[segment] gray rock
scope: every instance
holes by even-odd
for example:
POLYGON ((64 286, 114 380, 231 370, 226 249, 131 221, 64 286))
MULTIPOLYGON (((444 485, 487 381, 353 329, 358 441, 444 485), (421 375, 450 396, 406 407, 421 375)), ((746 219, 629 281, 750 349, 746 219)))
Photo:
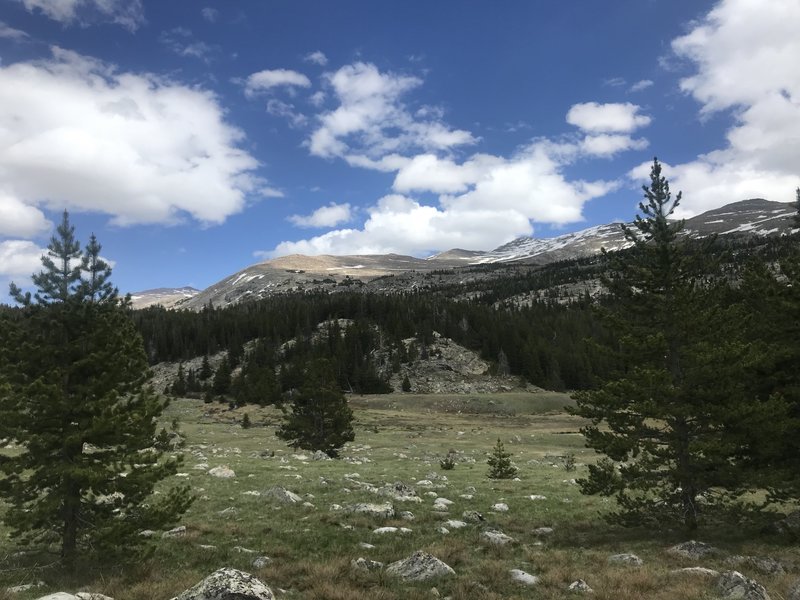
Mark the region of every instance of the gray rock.
POLYGON ((533 530, 532 534, 538 537, 544 537, 552 535, 554 533, 554 529, 551 527, 540 527, 533 530))
POLYGON ((800 600, 800 579, 797 579, 790 588, 788 593, 785 600, 800 600))
POLYGON ((487 530, 482 533, 482 537, 491 543, 495 545, 505 545, 515 541, 512 537, 502 532, 494 530, 487 530))
POLYGON ((471 510, 467 511, 463 511, 462 516, 463 520, 469 523, 477 523, 482 522, 485 520, 482 514, 477 511, 471 510))
POLYGON ((312 456, 312 460, 317 461, 327 461, 332 460, 332 458, 323 452, 319 450, 318 450, 314 452, 312 456))
POLYGON ((791 513, 773 524, 773 529, 778 533, 784 534, 794 538, 800 537, 800 510, 791 513))
POLYGON ((357 504, 346 507, 345 511, 355 514, 362 514, 373 517, 387 519, 395 517, 395 507, 390 503, 375 504, 365 503, 359 503, 357 504))
POLYGON ((215 477, 220 478, 226 479, 231 478, 235 478, 235 472, 226 465, 222 465, 213 468, 208 471, 208 474, 215 477))
POLYGON ((770 597, 764 587, 753 580, 736 571, 728 571, 722 573, 717 582, 717 589, 724 600, 770 600, 770 597))
POLYGON ((539 577, 530 574, 525 571, 518 569, 510 569, 511 578, 515 581, 519 583, 527 586, 531 586, 535 585, 539 583, 539 577))
POLYGON ((718 550, 707 544, 699 541, 690 540, 674 546, 668 549, 667 552, 671 554, 680 556, 694 560, 699 560, 711 555, 718 554, 718 550))
POLYGON ((356 571, 367 573, 379 570, 384 567, 384 563, 377 561, 372 560, 360 557, 351 561, 351 567, 356 571))
POLYGON ((386 573, 390 575, 396 576, 406 581, 424 581, 436 578, 455 574, 454 570, 448 565, 434 556, 422 551, 416 551, 410 557, 391 563, 386 569, 386 573))
POLYGON ((398 517, 404 520, 411 521, 415 520, 415 515, 410 511, 402 511, 398 513, 398 517))
POLYGON ((449 520, 444 523, 445 526, 450 528, 453 529, 459 529, 467 526, 467 523, 463 521, 457 520, 449 520))
POLYGON ((279 502, 292 504, 297 503, 302 501, 302 498, 298 495, 280 486, 274 486, 261 493, 262 497, 271 499, 279 502))
POLYGON ((401 482, 396 482, 392 484, 387 484, 374 491, 380 495, 387 496, 397 501, 406 502, 421 502, 422 500, 417 494, 415 490, 409 486, 401 482))
POLYGON ((78 592, 75 596, 81 600, 115 600, 108 596, 98 593, 78 592))
POLYGON ((570 584, 568 587, 568 591, 582 593, 593 593, 594 591, 587 583, 584 579, 578 579, 570 584))
POLYGON ((720 573, 718 571, 711 569, 697 566, 695 567, 689 567, 677 569, 670 571, 671 574, 678 575, 696 575, 705 577, 714 578, 719 577, 720 573))
POLYGON ((505 503, 497 503, 492 506, 492 511, 497 512, 508 512, 509 508, 507 504, 505 503))
POLYGON ((185 536, 187 530, 186 526, 179 526, 163 533, 162 534, 162 538, 172 538, 181 537, 185 536))
POLYGON ((41 587, 43 587, 46 585, 44 581, 39 581, 35 583, 25 584, 19 585, 6 588, 6 591, 11 594, 15 594, 24 592, 41 587))
POLYGON ((256 569, 261 569, 268 565, 272 561, 269 557, 261 555, 255 558, 252 563, 252 567, 256 569))
POLYGON ((613 555, 608 558, 608 562, 612 564, 618 564, 632 566, 641 566, 645 563, 637 556, 633 554, 627 553, 622 553, 613 555))
POLYGON ((216 571, 190 589, 183 592, 171 600, 274 600, 274 596, 269 587, 252 575, 232 568, 223 568, 216 571))
POLYGON ((63 592, 57 592, 49 595, 38 598, 37 600, 80 600, 77 596, 67 593, 63 592))

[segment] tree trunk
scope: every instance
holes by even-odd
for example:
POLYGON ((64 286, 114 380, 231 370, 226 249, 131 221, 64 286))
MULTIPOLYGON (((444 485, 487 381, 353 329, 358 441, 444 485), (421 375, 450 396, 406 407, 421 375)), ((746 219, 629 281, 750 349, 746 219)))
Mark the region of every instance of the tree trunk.
POLYGON ((65 495, 63 505, 63 526, 61 556, 62 561, 66 569, 70 572, 74 570, 77 551, 77 539, 80 508, 80 489, 77 483, 73 481, 68 481, 65 487, 65 495))

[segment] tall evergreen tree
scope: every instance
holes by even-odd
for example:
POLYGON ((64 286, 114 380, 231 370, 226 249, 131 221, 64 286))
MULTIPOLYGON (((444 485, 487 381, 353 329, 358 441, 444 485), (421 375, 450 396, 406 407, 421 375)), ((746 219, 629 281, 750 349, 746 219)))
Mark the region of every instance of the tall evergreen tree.
POLYGON ((176 488, 158 497, 151 496, 156 483, 175 473, 180 460, 166 458, 156 426, 166 404, 145 386, 147 363, 142 341, 128 314, 128 309, 108 280, 111 271, 99 257, 101 247, 93 236, 82 255, 66 211, 42 261, 44 270, 32 277, 38 289, 33 299, 12 285, 12 295, 24 306, 0 322, 0 380, 6 380, 0 396, 0 441, 19 444, 21 452, 0 457, 0 495, 10 504, 4 518, 20 540, 35 540, 42 532, 58 532, 63 564, 72 569, 83 550, 91 549, 104 556, 137 543, 141 529, 162 527, 174 521, 191 503, 187 488, 176 488))
POLYGON ((591 424, 581 429, 588 446, 608 457, 589 467, 589 477, 579 482, 584 493, 615 496, 619 508, 610 518, 627 525, 646 524, 666 526, 679 521, 689 530, 697 528, 704 511, 710 515, 724 507, 754 485, 743 465, 757 429, 759 440, 767 442, 774 433, 771 423, 786 416, 785 402, 755 402, 742 368, 751 360, 751 350, 742 338, 739 308, 725 303, 725 287, 713 281, 714 265, 705 261, 706 251, 689 252, 676 238, 684 223, 668 220, 680 201, 680 193, 672 200, 667 180, 661 174, 661 165, 654 159, 649 186, 643 186, 645 199, 632 227, 624 226, 625 237, 635 246, 612 260, 612 273, 606 280, 614 301, 605 318, 615 330, 622 371, 598 389, 577 394, 574 414, 590 419, 591 424))
POLYGON ((295 398, 284 423, 277 432, 278 437, 297 447, 315 451, 319 450, 332 457, 338 456, 339 449, 347 442, 355 440, 355 434, 352 426, 353 414, 344 395, 339 388, 335 374, 328 360, 316 359, 306 365, 304 383, 295 398))

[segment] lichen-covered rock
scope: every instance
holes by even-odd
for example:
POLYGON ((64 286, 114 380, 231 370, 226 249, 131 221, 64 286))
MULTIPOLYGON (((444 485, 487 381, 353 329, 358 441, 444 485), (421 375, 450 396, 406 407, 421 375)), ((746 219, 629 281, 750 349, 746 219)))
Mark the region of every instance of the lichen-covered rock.
POLYGON ((594 591, 587 583, 584 579, 578 579, 570 584, 568 587, 568 591, 582 593, 593 593, 594 591))
POLYGON ((68 593, 62 592, 57 592, 49 595, 38 598, 37 600, 79 600, 77 596, 68 593))
POLYGON ((689 567, 672 570, 670 573, 676 575, 692 575, 713 578, 719 577, 720 573, 715 570, 703 567, 695 566, 697 567, 689 567))
POLYGON ((717 554, 718 550, 703 542, 692 540, 673 546, 667 550, 668 553, 694 560, 699 560, 711 555, 717 554))
POLYGON ((351 560, 351 566, 353 570, 366 573, 379 570, 384 567, 384 563, 360 557, 357 559, 351 560))
POLYGON ((471 510, 462 512, 462 519, 469 523, 477 523, 482 522, 485 520, 482 514, 477 511, 471 510))
POLYGON ((231 468, 226 465, 220 465, 209 470, 208 474, 215 477, 220 478, 226 479, 231 478, 235 478, 235 472, 231 468))
POLYGON ((742 574, 736 571, 728 571, 721 574, 717 582, 717 590, 725 600, 770 600, 770 597, 764 587, 755 581, 746 577, 742 574))
POLYGON ((422 581, 455 574, 454 570, 448 565, 434 556, 422 551, 417 551, 407 558, 391 563, 386 569, 387 574, 399 577, 405 581, 422 581))
POLYGON ((232 568, 223 568, 216 571, 190 589, 183 592, 171 600, 274 600, 273 592, 262 582, 252 575, 232 568))
POLYGON ((494 530, 487 530, 482 533, 482 538, 495 545, 505 545, 515 541, 512 537, 502 532, 494 530))
POLYGON ((279 502, 291 504, 301 502, 302 498, 298 495, 280 486, 274 486, 261 493, 262 497, 274 500, 279 502))
POLYGON ((762 573, 771 575, 778 574, 784 574, 786 570, 785 566, 780 562, 775 559, 768 557, 746 556, 735 555, 728 558, 727 563, 733 566, 738 566, 743 565, 754 568, 762 573))
POLYGON ((632 566, 643 566, 643 561, 639 557, 633 554, 627 553, 622 553, 613 555, 608 558, 608 562, 612 564, 616 564, 632 566))
POLYGON ((347 507, 346 510, 351 513, 358 514, 362 514, 373 517, 387 519, 395 517, 395 507, 390 503, 377 504, 363 503, 359 503, 347 507))
POLYGON ((379 488, 374 489, 375 493, 392 498, 396 501, 405 502, 422 502, 422 498, 418 496, 414 488, 411 487, 402 482, 396 482, 392 484, 387 484, 379 488))

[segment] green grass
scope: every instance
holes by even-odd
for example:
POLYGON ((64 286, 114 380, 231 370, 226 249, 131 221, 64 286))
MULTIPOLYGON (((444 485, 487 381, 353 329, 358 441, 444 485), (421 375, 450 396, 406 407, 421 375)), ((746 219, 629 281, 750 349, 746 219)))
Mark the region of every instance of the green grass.
MULTIPOLYGON (((567 585, 581 577, 595 589, 594 598, 619 600, 716 597, 711 581, 670 575, 670 569, 697 564, 665 553, 667 547, 684 539, 680 532, 654 533, 610 527, 599 516, 612 505, 601 498, 582 496, 571 480, 582 475, 595 454, 585 448, 578 432, 581 422, 560 410, 571 401, 564 394, 511 394, 480 396, 418 396, 403 394, 350 398, 357 420, 355 442, 346 446, 339 461, 302 461, 273 434, 281 412, 251 406, 231 411, 220 405, 184 400, 173 403, 166 418, 178 417, 187 438, 185 476, 175 480, 189 483, 199 498, 180 522, 188 528, 186 537, 156 541, 154 556, 143 564, 85 569, 71 579, 59 573, 40 556, 14 557, 17 549, 5 533, 0 541, 0 588, 43 579, 48 585, 33 592, 16 594, 12 597, 27 600, 57 590, 102 592, 119 600, 167 600, 223 565, 252 572, 274 589, 290 590, 287 597, 320 599, 372 599, 431 598, 431 587, 452 598, 568 598, 567 585), (454 567, 457 576, 423 584, 403 584, 380 573, 353 573, 349 561, 360 556, 388 563, 405 557, 419 548, 430 552, 454 567), (384 501, 383 497, 361 490, 344 476, 358 473, 359 480, 377 485, 398 480, 416 487, 423 503, 395 503, 396 510, 411 510, 416 520, 382 520, 329 510, 331 505, 384 501), (506 547, 493 547, 481 539, 482 526, 474 525, 442 535, 437 530, 447 518, 459 519, 464 510, 482 511, 488 524, 517 539, 506 547), (520 470, 520 481, 488 480, 486 458, 499 436, 520 470), (277 484, 303 496, 314 507, 278 504, 244 492, 264 490, 277 484), (607 565, 609 554, 633 551, 646 562, 638 569, 607 565), (226 464, 237 472, 234 480, 219 480, 193 467, 203 461, 210 467, 226 464), (509 569, 523 569, 542 578, 535 590, 511 582, 509 569), (454 501, 447 514, 433 512, 429 490, 454 501), (252 569, 253 556, 233 550, 239 545, 272 558, 266 568, 252 569), (384 525, 411 527, 411 534, 378 536, 371 530, 384 525), (442 488, 415 486, 431 472, 448 477, 442 488), (452 448, 460 460, 453 470, 441 471, 438 461, 452 448), (568 452, 576 454, 577 471, 565 472, 558 458, 568 452), (531 531, 543 526, 554 527, 553 535, 539 539, 531 531), (500 501, 509 505, 508 513, 492 513, 491 506, 500 501), (243 430, 239 424, 245 411, 255 426, 243 430), (460 497, 468 487, 476 488, 471 499, 460 497), (547 500, 530 501, 531 494, 545 495, 547 500), (362 541, 376 545, 372 550, 358 546, 362 541), (232 507, 233 514, 219 514, 232 507)), ((799 549, 736 527, 726 531, 700 531, 694 536, 734 554, 770 556, 789 564, 800 563, 799 549)), ((785 595, 796 575, 767 575, 738 567, 768 587, 774 599, 785 595)), ((724 557, 703 561, 703 566, 727 571, 724 557)))

